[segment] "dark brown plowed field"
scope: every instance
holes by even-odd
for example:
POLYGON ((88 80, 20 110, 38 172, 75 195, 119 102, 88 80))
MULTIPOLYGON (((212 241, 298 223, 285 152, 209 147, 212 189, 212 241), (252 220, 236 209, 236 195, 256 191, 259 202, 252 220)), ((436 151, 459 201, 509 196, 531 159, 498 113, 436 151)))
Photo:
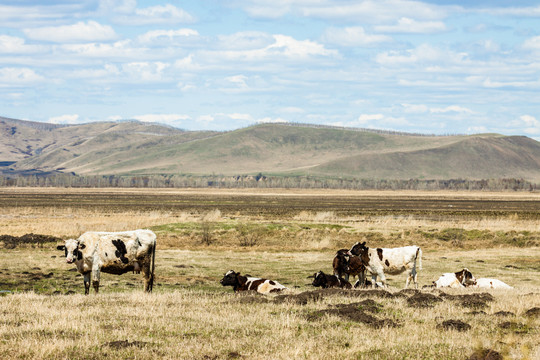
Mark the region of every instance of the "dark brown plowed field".
POLYGON ((170 194, 146 192, 123 193, 98 191, 94 192, 88 191, 82 193, 67 191, 65 193, 57 191, 49 194, 41 192, 23 191, 11 192, 7 189, 0 191, 0 208, 25 207, 43 207, 99 209, 106 209, 110 211, 185 211, 206 212, 217 208, 224 214, 234 213, 255 216, 259 215, 268 218, 281 218, 296 214, 301 211, 333 211, 337 216, 380 215, 411 215, 437 219, 443 219, 447 217, 486 217, 513 215, 520 219, 540 219, 540 202, 537 197, 525 198, 515 198, 487 197, 477 198, 453 196, 402 196, 367 195, 358 194, 337 196, 311 195, 306 194, 296 195, 256 194, 239 194, 194 193, 170 194))

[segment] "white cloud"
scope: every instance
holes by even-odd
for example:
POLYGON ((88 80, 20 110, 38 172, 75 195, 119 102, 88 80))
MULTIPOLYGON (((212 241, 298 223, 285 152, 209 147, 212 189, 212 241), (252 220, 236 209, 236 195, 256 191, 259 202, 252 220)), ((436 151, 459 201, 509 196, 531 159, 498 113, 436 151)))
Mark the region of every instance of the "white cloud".
POLYGON ((389 37, 384 35, 371 35, 366 33, 363 27, 357 26, 358 27, 335 28, 330 28, 325 31, 322 37, 324 42, 335 44, 342 46, 362 46, 371 45, 377 43, 385 42, 393 40, 389 37))
POLYGON ((23 29, 23 31, 28 38, 35 40, 64 43, 69 42, 85 42, 106 41, 115 40, 118 36, 112 27, 107 25, 102 25, 95 21, 91 20, 87 22, 81 22, 71 25, 55 26, 23 29))
POLYGON ((151 81, 158 81, 163 80, 163 71, 171 65, 161 62, 130 62, 132 63, 122 64, 122 69, 125 75, 132 80, 146 82, 151 81))
POLYGON ((424 2, 403 0, 377 0, 355 1, 339 1, 323 0, 312 6, 308 6, 301 7, 300 11, 304 16, 321 18, 326 19, 335 19, 359 21, 374 23, 390 22, 403 17, 422 19, 439 19, 443 18, 447 15, 447 11, 445 7, 428 4, 424 2))
POLYGON ((179 114, 145 114, 143 115, 137 115, 132 117, 135 119, 143 122, 160 123, 171 125, 179 125, 182 121, 191 119, 191 117, 187 115, 179 114))
POLYGON ((312 41, 308 40, 299 41, 289 36, 283 35, 274 35, 275 43, 267 47, 266 50, 271 53, 276 51, 286 56, 293 58, 304 58, 315 55, 329 56, 338 54, 335 50, 328 50, 322 45, 312 41))
POLYGON ((218 47, 222 49, 241 50, 247 50, 258 49, 266 47, 270 45, 275 42, 274 37, 270 34, 264 32, 256 31, 242 31, 244 32, 239 32, 228 35, 218 35, 218 47))
POLYGON ((56 124, 78 124, 79 122, 79 115, 77 114, 66 114, 64 115, 57 116, 55 117, 51 117, 49 118, 49 122, 56 124))
POLYGON ((488 129, 484 126, 472 126, 467 128, 467 133, 472 134, 483 133, 487 133, 488 131, 488 129))
POLYGON ((536 36, 528 39, 523 43, 523 48, 530 50, 536 51, 540 50, 540 36, 536 36))
POLYGON ((529 115, 522 115, 516 121, 511 122, 510 126, 520 129, 525 133, 531 135, 540 135, 540 121, 533 116, 529 115))
POLYGON ((413 19, 405 17, 401 17, 398 21, 396 25, 383 25, 375 26, 375 30, 379 32, 398 33, 422 33, 427 34, 434 33, 443 32, 447 30, 446 26, 443 22, 439 21, 417 21, 413 19))
POLYGON ((429 110, 428 106, 420 104, 402 104, 400 105, 404 108, 404 112, 407 113, 425 113, 429 111, 429 110))
POLYGON ((458 53, 435 47, 429 44, 422 44, 413 49, 409 49, 405 51, 394 51, 394 50, 378 54, 375 59, 379 64, 392 66, 393 65, 402 65, 424 63, 451 64, 462 64, 467 60, 468 54, 464 52, 458 53))
POLYGON ((451 105, 443 108, 431 108, 430 111, 432 113, 446 113, 451 112, 462 113, 466 113, 470 114, 474 113, 473 111, 467 108, 455 105, 451 105))
POLYGON ((167 44, 172 43, 181 42, 189 38, 198 37, 199 33, 195 30, 187 28, 184 28, 176 30, 156 30, 150 31, 138 37, 139 42, 146 44, 150 44, 163 43, 167 44))
POLYGON ((33 53, 45 50, 44 46, 36 45, 26 45, 24 38, 15 37, 7 35, 0 35, 0 54, 24 54, 33 53))
POLYGON ((39 82, 44 80, 44 77, 34 72, 34 70, 27 68, 20 68, 6 67, 4 68, 0 68, 0 87, 4 87, 8 86, 10 87, 25 86, 34 83, 39 82))
POLYGON ((97 43, 75 44, 60 45, 60 49, 65 51, 67 56, 73 55, 77 56, 102 59, 136 59, 147 58, 150 56, 145 48, 134 48, 130 40, 122 40, 110 44, 108 43, 97 43))
POLYGON ((246 81, 248 78, 246 76, 242 75, 234 75, 236 76, 231 76, 226 78, 226 80, 232 83, 238 87, 241 88, 246 89, 249 87, 246 82, 246 81))
POLYGON ((373 121, 379 121, 383 119, 385 115, 381 114, 361 114, 357 119, 356 123, 359 124, 366 124, 373 121))
POLYGON ((474 112, 467 108, 461 106, 455 105, 451 105, 444 107, 430 107, 426 105, 422 104, 409 104, 403 103, 405 104, 401 104, 405 113, 417 113, 415 114, 427 113, 427 112, 435 114, 450 113, 464 113, 473 114, 474 112))
POLYGON ((168 24, 187 23, 191 23, 195 21, 195 18, 187 12, 171 4, 167 4, 165 5, 158 5, 145 8, 134 8, 128 6, 124 9, 123 14, 114 17, 114 21, 121 24, 135 26, 158 24, 168 24))

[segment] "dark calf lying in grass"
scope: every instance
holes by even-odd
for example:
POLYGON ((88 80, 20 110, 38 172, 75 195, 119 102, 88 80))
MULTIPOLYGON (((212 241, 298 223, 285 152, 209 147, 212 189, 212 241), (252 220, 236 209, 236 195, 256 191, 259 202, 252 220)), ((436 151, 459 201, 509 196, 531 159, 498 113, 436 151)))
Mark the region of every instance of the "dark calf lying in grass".
POLYGON ((286 287, 276 281, 253 277, 243 276, 238 272, 234 272, 232 269, 225 274, 223 278, 220 282, 223 286, 232 286, 235 292, 243 291, 252 290, 256 291, 262 294, 267 294, 273 292, 278 292, 288 288, 286 287))
POLYGON ((313 275, 314 279, 312 285, 316 287, 329 288, 340 288, 351 289, 352 285, 346 280, 336 275, 328 275, 321 271, 319 271, 313 275))

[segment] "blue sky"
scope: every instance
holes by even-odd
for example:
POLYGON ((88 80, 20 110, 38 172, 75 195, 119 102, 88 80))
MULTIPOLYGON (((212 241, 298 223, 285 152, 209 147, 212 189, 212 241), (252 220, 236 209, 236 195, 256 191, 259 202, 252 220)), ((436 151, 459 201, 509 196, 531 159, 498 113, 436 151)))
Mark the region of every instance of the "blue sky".
POLYGON ((540 141, 540 1, 481 0, 477 1, 317 0, 196 0, 190 1, 96 0, 77 1, 69 0, 0 0, 0 116, 68 124, 125 119, 158 122, 189 130, 207 129, 230 130, 262 122, 294 122, 383 129, 430 134, 465 134, 495 132, 510 135, 526 135, 540 141))

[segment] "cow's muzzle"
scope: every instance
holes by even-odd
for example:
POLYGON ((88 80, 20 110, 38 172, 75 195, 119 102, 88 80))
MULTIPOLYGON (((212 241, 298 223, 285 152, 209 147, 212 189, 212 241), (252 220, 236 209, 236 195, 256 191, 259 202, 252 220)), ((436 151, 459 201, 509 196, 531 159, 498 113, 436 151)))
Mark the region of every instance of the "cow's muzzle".
POLYGON ((74 259, 70 259, 68 258, 67 257, 66 262, 70 264, 74 262, 74 259))

